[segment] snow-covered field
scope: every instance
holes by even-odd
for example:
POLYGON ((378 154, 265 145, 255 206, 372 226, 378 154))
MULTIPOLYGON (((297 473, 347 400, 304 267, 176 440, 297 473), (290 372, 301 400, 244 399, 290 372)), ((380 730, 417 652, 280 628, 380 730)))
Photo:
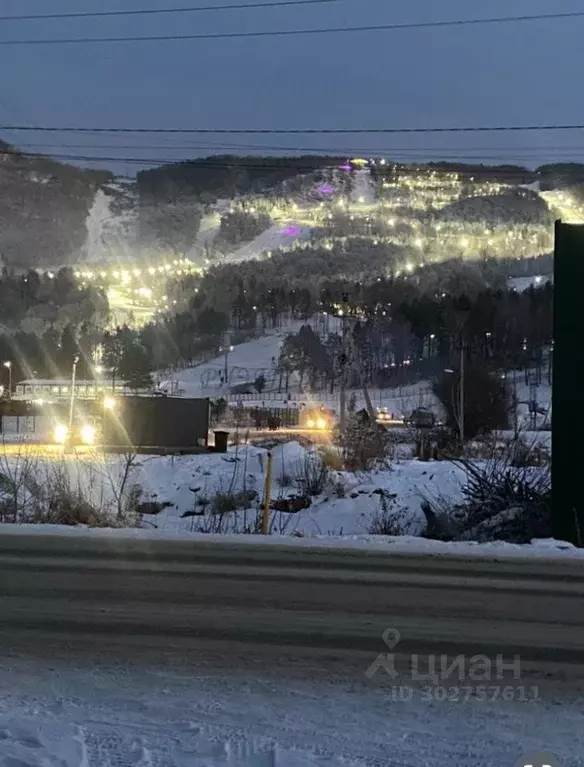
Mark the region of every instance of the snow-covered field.
MULTIPOLYGON (((53 457, 34 457, 32 468, 36 483, 49 485, 56 472, 68 473, 72 492, 77 491, 96 508, 111 513, 113 530, 94 529, 91 534, 193 539, 203 533, 206 540, 261 542, 253 533, 258 531, 266 481, 268 448, 251 445, 232 446, 226 454, 209 453, 187 456, 136 456, 123 492, 124 500, 138 488, 142 517, 141 528, 115 529, 121 482, 126 468, 124 456, 80 453, 76 459, 61 460, 53 457), (217 497, 244 498, 237 510, 225 509, 217 497), (218 503, 222 513, 213 513, 214 503, 218 503)), ((444 508, 462 502, 467 476, 463 466, 447 461, 394 460, 388 467, 360 473, 331 471, 319 492, 311 498, 311 507, 294 512, 272 511, 269 542, 301 545, 390 548, 392 552, 492 556, 584 556, 584 551, 554 540, 534 541, 532 545, 522 546, 501 542, 485 544, 431 541, 420 537, 427 527, 421 504, 426 500, 444 508), (385 507, 394 523, 391 530, 378 526, 385 507)), ((313 451, 294 441, 270 446, 273 459, 271 498, 273 502, 304 496, 306 476, 314 477, 313 451)), ((0 525, 0 535, 21 531, 42 533, 47 531, 76 535, 86 529, 46 525, 0 525)), ((1 471, 18 477, 17 456, 5 456, 1 471)))
MULTIPOLYGON (((395 495, 395 509, 405 509, 405 532, 417 535, 424 529, 424 517, 419 508, 425 497, 459 500, 465 476, 462 470, 447 462, 428 464, 415 461, 398 461, 391 468, 360 475, 338 474, 334 485, 327 486, 322 494, 316 497, 310 509, 293 514, 283 514, 279 521, 285 534, 322 535, 363 535, 369 532, 372 518, 379 509, 381 493, 395 495)), ((134 478, 144 489, 145 497, 173 503, 155 518, 159 530, 193 530, 193 518, 180 519, 183 513, 194 508, 197 498, 210 498, 219 493, 255 490, 262 496, 267 462, 267 450, 252 446, 231 448, 227 455, 187 456, 173 459, 157 458, 145 459, 134 478)), ((272 499, 301 493, 300 484, 304 475, 305 450, 294 441, 273 448, 273 474, 272 499)))
MULTIPOLYGON (((448 462, 425 463, 414 460, 398 460, 388 468, 362 473, 331 472, 322 492, 314 497, 311 508, 294 513, 276 514, 275 531, 287 535, 360 536, 369 534, 373 518, 380 509, 381 497, 386 495, 392 508, 400 512, 404 534, 419 535, 424 528, 424 518, 420 508, 424 498, 459 501, 466 474, 462 469, 448 462)), ((202 513, 217 494, 256 494, 256 500, 247 504, 248 511, 231 512, 221 532, 239 532, 244 518, 250 523, 255 519, 255 509, 263 495, 266 477, 268 448, 251 445, 230 447, 227 454, 208 453, 184 456, 137 456, 126 484, 126 494, 134 486, 140 486, 141 502, 167 504, 157 515, 146 515, 147 524, 163 533, 212 532, 202 526, 210 522, 202 513), (182 517, 194 510, 198 515, 182 517)), ((97 508, 105 509, 117 507, 116 495, 125 469, 125 456, 79 453, 77 460, 42 457, 33 457, 35 477, 42 483, 45 476, 63 470, 69 473, 72 489, 78 489, 97 508)), ((301 495, 312 453, 295 441, 272 446, 273 466, 271 496, 273 500, 301 495)), ((13 472, 28 452, 24 446, 21 455, 3 457, 3 472, 9 466, 13 472)))

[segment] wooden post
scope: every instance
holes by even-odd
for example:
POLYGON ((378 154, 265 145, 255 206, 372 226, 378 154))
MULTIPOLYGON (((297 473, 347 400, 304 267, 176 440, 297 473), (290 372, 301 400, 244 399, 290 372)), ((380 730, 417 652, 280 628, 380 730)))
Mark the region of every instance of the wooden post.
POLYGON ((271 496, 272 470, 272 453, 268 451, 267 462, 267 466, 265 488, 262 521, 262 535, 269 535, 270 506, 271 496))

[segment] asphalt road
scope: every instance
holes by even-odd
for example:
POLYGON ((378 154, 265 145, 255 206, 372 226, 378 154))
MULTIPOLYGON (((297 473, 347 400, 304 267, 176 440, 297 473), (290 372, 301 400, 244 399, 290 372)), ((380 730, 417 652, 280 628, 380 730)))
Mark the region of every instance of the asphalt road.
POLYGON ((496 654, 521 655, 522 660, 579 664, 584 662, 584 565, 575 561, 494 559, 400 555, 350 549, 336 550, 303 546, 229 543, 209 539, 188 542, 120 537, 114 534, 82 535, 0 534, 0 641, 13 645, 24 638, 39 640, 59 638, 161 648, 196 648, 210 642, 228 646, 295 648, 311 652, 337 651, 375 654, 389 651, 383 638, 388 629, 396 653, 496 654))

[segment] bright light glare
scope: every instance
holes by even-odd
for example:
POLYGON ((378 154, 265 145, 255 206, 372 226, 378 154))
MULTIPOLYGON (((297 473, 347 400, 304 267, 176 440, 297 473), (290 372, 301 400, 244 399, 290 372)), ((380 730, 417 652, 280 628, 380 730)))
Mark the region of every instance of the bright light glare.
POLYGON ((60 424, 56 426, 54 434, 55 441, 60 444, 64 444, 67 439, 68 433, 68 428, 65 424, 60 424))
POLYGON ((112 397, 106 397, 104 400, 104 408, 108 410, 111 410, 115 408, 116 403, 114 398, 112 397))
POLYGON ((327 425, 326 419, 320 418, 317 421, 317 428, 321 430, 322 430, 326 429, 327 425))
POLYGON ((94 426, 87 424, 82 427, 81 433, 81 437, 84 444, 88 445, 93 444, 95 440, 95 436, 96 432, 94 426))
POLYGON ((315 427, 315 423, 313 419, 309 419, 307 422, 307 427, 308 429, 312 429, 315 427))

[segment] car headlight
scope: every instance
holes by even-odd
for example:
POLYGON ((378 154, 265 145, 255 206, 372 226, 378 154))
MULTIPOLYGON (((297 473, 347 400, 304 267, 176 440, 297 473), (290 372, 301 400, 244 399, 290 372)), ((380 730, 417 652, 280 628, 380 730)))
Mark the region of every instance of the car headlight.
POLYGON ((327 423, 325 419, 321 418, 320 417, 317 421, 317 428, 321 430, 323 430, 327 428, 327 423))
POLYGON ((104 409, 108 410, 112 410, 116 407, 116 402, 114 398, 112 397, 105 397, 104 402, 104 409))
POLYGON ((81 437, 84 444, 88 445, 94 443, 95 439, 95 428, 88 424, 82 427, 81 433, 81 437))
POLYGON ((58 443, 64 444, 67 439, 69 430, 67 426, 63 424, 58 424, 55 429, 54 434, 55 441, 58 443))
POLYGON ((308 429, 312 429, 315 427, 315 423, 313 419, 308 419, 306 424, 308 429))

